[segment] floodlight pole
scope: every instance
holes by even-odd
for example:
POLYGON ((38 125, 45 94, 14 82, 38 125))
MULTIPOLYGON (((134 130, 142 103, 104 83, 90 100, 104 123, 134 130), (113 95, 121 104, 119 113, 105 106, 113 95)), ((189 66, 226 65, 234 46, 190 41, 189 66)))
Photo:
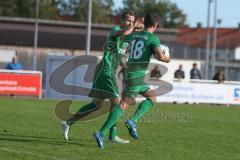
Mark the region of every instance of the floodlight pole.
POLYGON ((215 69, 216 59, 216 53, 217 37, 217 0, 215 0, 214 15, 214 25, 213 40, 212 55, 212 69, 211 73, 212 71, 212 77, 215 73, 215 69))
POLYGON ((206 51, 205 58, 206 62, 205 67, 205 79, 208 79, 209 77, 209 63, 210 49, 209 50, 210 42, 210 8, 211 10, 210 5, 212 1, 213 0, 208 0, 208 4, 207 17, 207 27, 206 42, 206 51))
POLYGON ((33 70, 36 70, 37 66, 37 55, 38 39, 38 24, 39 8, 39 0, 36 0, 35 3, 36 3, 35 6, 35 24, 34 37, 34 41, 33 56, 33 70))
POLYGON ((86 55, 90 55, 90 49, 91 45, 90 47, 91 43, 91 32, 92 18, 92 0, 89 0, 88 3, 88 15, 87 30, 87 34, 86 49, 86 55))

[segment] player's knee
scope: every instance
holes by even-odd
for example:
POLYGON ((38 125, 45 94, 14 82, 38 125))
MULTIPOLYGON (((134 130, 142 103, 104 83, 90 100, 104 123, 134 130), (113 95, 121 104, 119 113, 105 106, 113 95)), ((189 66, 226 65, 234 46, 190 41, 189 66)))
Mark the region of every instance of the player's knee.
POLYGON ((134 106, 136 104, 136 100, 135 99, 124 95, 122 98, 122 102, 123 100, 127 105, 131 106, 134 106))
POLYGON ((128 105, 125 101, 121 101, 120 104, 120 108, 125 111, 128 109, 128 105))
POLYGON ((126 110, 126 105, 120 105, 120 107, 122 110, 126 110))
POLYGON ((119 104, 120 102, 120 98, 112 98, 114 99, 110 99, 111 103, 119 104))
POLYGON ((113 101, 117 104, 121 103, 120 102, 120 99, 118 98, 113 101))
POLYGON ((151 97, 146 98, 151 101, 153 103, 155 103, 157 101, 157 97, 155 96, 151 97))

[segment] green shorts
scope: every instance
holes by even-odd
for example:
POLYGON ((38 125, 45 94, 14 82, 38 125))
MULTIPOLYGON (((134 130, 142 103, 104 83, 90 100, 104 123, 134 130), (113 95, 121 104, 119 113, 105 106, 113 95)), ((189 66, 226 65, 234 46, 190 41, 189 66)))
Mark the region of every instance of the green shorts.
POLYGON ((124 94, 125 95, 129 97, 130 98, 135 99, 139 94, 147 92, 150 88, 148 84, 141 84, 143 85, 139 85, 133 86, 135 85, 131 86, 126 86, 123 92, 124 94))
POLYGON ((92 88, 89 94, 89 97, 100 99, 117 98, 120 96, 119 91, 117 84, 116 78, 115 76, 111 76, 100 74, 96 74, 98 75, 94 76, 94 79, 92 88))

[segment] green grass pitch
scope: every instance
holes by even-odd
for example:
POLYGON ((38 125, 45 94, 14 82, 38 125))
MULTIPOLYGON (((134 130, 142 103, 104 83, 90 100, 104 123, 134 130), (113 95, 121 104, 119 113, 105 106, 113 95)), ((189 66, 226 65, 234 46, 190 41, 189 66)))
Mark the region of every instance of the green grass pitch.
MULTIPOLYGON (((118 132, 121 137, 129 139, 131 143, 126 145, 114 144, 107 142, 104 150, 98 149, 92 135, 102 124, 107 116, 87 122, 79 122, 70 129, 70 141, 67 142, 63 140, 59 122, 54 113, 54 105, 58 102, 53 100, 19 99, 14 99, 0 98, 0 159, 5 160, 102 160, 161 160, 240 160, 240 110, 239 106, 233 107, 218 106, 198 105, 189 105, 157 104, 138 124, 138 131, 141 138, 136 141, 130 137, 124 124, 125 119, 135 111, 135 107, 130 108, 128 114, 125 114, 118 124, 118 132)), ((71 110, 74 111, 86 102, 75 102, 71 110)))

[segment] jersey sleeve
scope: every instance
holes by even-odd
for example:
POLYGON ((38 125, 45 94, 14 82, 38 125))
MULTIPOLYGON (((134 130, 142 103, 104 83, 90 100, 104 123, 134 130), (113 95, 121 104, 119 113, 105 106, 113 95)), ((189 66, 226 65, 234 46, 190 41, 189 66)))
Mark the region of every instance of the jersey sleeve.
POLYGON ((110 32, 108 37, 111 38, 109 37, 113 38, 113 35, 115 31, 121 30, 122 29, 118 26, 115 26, 115 28, 114 26, 110 32))
POLYGON ((160 47, 161 43, 158 37, 156 36, 154 36, 152 42, 152 47, 155 48, 160 47))

